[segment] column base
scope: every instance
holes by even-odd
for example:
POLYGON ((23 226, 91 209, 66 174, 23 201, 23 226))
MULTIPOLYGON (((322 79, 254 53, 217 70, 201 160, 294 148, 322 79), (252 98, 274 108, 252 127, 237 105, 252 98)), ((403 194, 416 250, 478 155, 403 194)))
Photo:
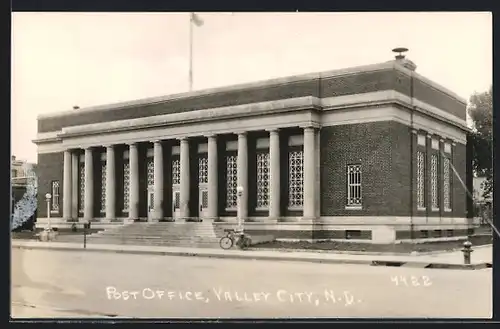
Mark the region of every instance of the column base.
POLYGON ((302 217, 281 217, 276 221, 281 222, 300 222, 302 219, 302 217))
POLYGON ((214 223, 212 222, 217 222, 219 221, 219 217, 203 217, 201 218, 200 218, 202 222, 209 222, 214 223))

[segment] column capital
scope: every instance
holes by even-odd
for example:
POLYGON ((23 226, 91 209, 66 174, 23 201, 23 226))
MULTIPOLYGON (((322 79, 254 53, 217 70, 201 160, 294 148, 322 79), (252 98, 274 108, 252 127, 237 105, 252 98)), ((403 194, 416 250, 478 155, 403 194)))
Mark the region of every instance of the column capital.
POLYGON ((135 142, 130 142, 125 144, 128 145, 130 147, 137 147, 137 144, 139 143, 135 142))
POLYGON ((149 142, 155 144, 162 144, 160 143, 164 140, 158 139, 152 139, 154 140, 150 140, 149 142))
POLYGON ((207 138, 213 138, 217 137, 218 134, 214 133, 209 133, 202 135, 207 138))
POLYGON ((304 132, 315 132, 313 131, 317 128, 313 126, 301 126, 302 129, 304 129, 304 132))
POLYGON ((413 134, 418 134, 418 130, 414 129, 412 129, 411 132, 413 134))
POLYGON ((177 137, 176 139, 182 142, 183 141, 188 141, 189 136, 188 138, 188 136, 183 136, 181 137, 177 137))
POLYGON ((310 123, 305 123, 301 125, 299 125, 299 127, 305 130, 308 129, 314 130, 315 129, 319 129, 320 127, 320 125, 316 123, 312 122, 308 122, 310 123))
POLYGON ((267 132, 272 133, 278 133, 280 129, 281 128, 269 128, 264 130, 267 132))
POLYGON ((233 133, 239 136, 237 137, 246 137, 247 135, 247 131, 236 131, 233 133))
POLYGON ((113 144, 104 144, 101 146, 107 149, 111 149, 114 148, 115 145, 113 144))
POLYGON ((83 148, 85 151, 89 150, 87 151, 92 151, 95 147, 96 146, 87 146, 83 148))
POLYGON ((456 141, 453 140, 452 142, 452 146, 456 146, 456 141))
POLYGON ((430 139, 432 138, 432 135, 431 134, 427 134, 426 137, 430 139))

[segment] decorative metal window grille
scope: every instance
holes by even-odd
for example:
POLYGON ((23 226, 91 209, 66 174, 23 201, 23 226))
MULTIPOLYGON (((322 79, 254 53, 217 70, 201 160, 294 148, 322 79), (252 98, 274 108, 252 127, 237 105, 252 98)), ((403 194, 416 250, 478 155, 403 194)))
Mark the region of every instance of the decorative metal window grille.
POLYGON ((270 181, 269 172, 269 153, 258 153, 257 156, 257 208, 267 208, 269 205, 269 185, 270 181))
POLYGON ((60 182, 58 181, 52 181, 51 188, 52 192, 51 211, 59 211, 59 194, 60 182))
POLYGON ((154 208, 154 193, 149 193, 149 210, 153 210, 154 208))
POLYGON ((425 176, 425 157, 423 152, 418 150, 417 155, 417 207, 420 208, 424 208, 425 206, 425 186, 424 182, 425 176))
POLYGON ((152 158, 148 158, 147 163, 147 184, 148 188, 153 186, 154 184, 154 162, 152 158))
POLYGON ((303 208, 303 194, 304 190, 303 188, 304 158, 303 151, 293 151, 289 153, 289 188, 288 207, 293 208, 303 208))
POLYGON ((206 157, 203 157, 199 158, 199 183, 208 183, 208 160, 206 157))
POLYGON ((79 167, 79 212, 83 212, 85 201, 85 164, 80 162, 79 167))
POLYGON ((232 209, 237 207, 237 158, 236 154, 231 156, 227 156, 226 160, 227 168, 227 189, 226 208, 232 209))
POLYGON ((347 168, 347 206, 362 206, 362 192, 361 173, 362 173, 361 169, 361 165, 357 164, 358 165, 348 165, 347 168))
POLYGON ((449 210, 451 209, 450 180, 451 180, 450 171, 450 159, 447 157, 445 157, 443 163, 443 195, 444 209, 449 210))
POLYGON ((180 209, 180 192, 176 191, 175 193, 174 191, 174 210, 176 210, 180 209))
POLYGON ((204 209, 208 208, 208 191, 202 191, 201 204, 204 209))
POLYGON ((431 193, 432 209, 437 209, 439 208, 438 199, 438 158, 436 154, 432 154, 434 155, 431 155, 431 193))
POLYGON ((179 185, 180 183, 180 160, 173 160, 172 165, 172 184, 175 185, 179 185))
POLYGON ((129 211, 129 207, 130 187, 130 163, 124 163, 124 211, 127 212, 129 211))
POLYGON ((101 173, 101 185, 102 189, 101 190, 101 212, 105 212, 106 206, 106 168, 107 170, 106 162, 102 162, 101 167, 102 172, 101 173))

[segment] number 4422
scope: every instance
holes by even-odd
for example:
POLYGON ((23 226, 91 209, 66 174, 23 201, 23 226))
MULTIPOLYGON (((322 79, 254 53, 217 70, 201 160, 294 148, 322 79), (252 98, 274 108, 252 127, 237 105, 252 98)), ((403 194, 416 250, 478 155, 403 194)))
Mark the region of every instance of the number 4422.
POLYGON ((427 287, 432 285, 432 283, 429 277, 427 276, 403 276, 399 275, 401 276, 391 276, 391 281, 397 286, 412 286, 414 287, 423 286, 427 287))

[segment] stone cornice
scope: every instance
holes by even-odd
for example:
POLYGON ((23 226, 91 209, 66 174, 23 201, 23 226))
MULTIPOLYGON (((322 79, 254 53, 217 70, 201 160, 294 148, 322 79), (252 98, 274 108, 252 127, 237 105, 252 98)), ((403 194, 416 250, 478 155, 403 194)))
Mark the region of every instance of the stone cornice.
POLYGON ((320 99, 310 96, 273 101, 217 108, 170 114, 127 120, 123 120, 68 127, 58 132, 40 133, 33 142, 37 144, 55 142, 59 142, 66 138, 107 133, 115 133, 140 129, 152 129, 160 127, 170 127, 174 126, 239 118, 243 119, 247 118, 288 113, 309 110, 314 121, 321 122, 321 113, 327 113, 331 111, 360 108, 378 105, 397 104, 409 110, 413 107, 417 112, 458 128, 464 131, 469 131, 465 121, 450 114, 418 100, 414 100, 412 105, 411 98, 392 90, 345 96, 331 97, 320 99))

